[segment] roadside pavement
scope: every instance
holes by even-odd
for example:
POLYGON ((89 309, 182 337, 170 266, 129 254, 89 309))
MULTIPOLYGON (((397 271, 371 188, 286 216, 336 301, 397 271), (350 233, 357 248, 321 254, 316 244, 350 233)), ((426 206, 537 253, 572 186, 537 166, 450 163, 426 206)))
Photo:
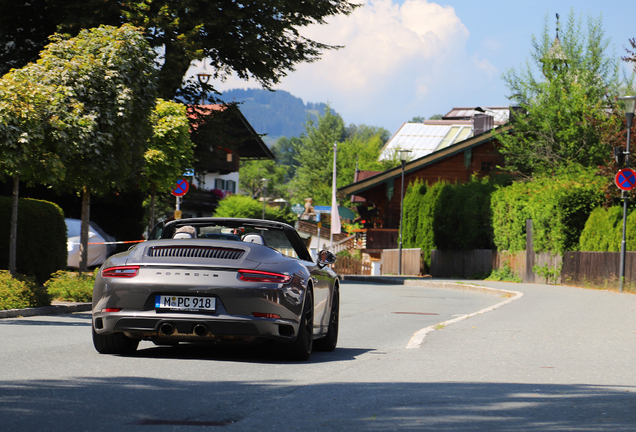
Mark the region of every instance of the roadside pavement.
POLYGON ((20 309, 0 310, 0 318, 31 317, 31 316, 52 315, 58 315, 76 312, 91 311, 91 303, 81 303, 67 302, 53 301, 51 306, 28 308, 20 309))

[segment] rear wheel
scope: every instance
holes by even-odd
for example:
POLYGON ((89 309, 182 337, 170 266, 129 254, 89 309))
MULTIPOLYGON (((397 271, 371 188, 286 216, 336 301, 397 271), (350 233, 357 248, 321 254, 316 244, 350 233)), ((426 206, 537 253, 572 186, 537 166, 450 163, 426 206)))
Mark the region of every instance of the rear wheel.
POLYGON ((339 291, 338 287, 335 287, 333 297, 328 330, 326 335, 320 339, 316 340, 314 343, 314 349, 318 351, 333 351, 336 347, 338 338, 339 316, 339 291))
POLYGON ((311 289, 308 289, 305 296, 303 311, 300 318, 300 323, 298 333, 295 341, 287 344, 286 349, 287 357, 292 360, 304 361, 309 359, 311 354, 313 343, 313 318, 314 310, 313 293, 311 289))
POLYGON ((92 332, 93 343, 96 350, 102 354, 113 354, 128 355, 135 352, 139 344, 139 340, 130 338, 121 333, 116 333, 109 335, 98 335, 93 327, 92 332))

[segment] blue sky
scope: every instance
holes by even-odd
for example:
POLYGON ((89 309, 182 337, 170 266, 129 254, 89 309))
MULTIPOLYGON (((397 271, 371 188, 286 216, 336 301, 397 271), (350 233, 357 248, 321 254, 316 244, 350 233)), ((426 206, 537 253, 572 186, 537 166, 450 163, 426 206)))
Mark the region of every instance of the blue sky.
MULTIPOLYGON (((314 40, 335 45, 345 45, 344 49, 326 52, 319 62, 300 65, 276 86, 308 102, 329 102, 347 124, 363 124, 386 127, 392 134, 405 122, 416 116, 428 117, 434 114, 444 114, 454 107, 508 105, 508 90, 501 76, 505 70, 523 67, 530 54, 532 36, 541 37, 546 15, 553 36, 555 29, 555 14, 560 13, 562 28, 571 10, 584 19, 602 14, 603 27, 612 45, 610 52, 617 57, 623 56, 631 38, 636 38, 636 0, 577 1, 555 0, 461 0, 436 2, 423 0, 357 0, 365 5, 348 17, 336 17, 324 25, 305 29, 301 32, 314 40)), ((224 82, 214 84, 221 91, 233 88, 258 88, 258 84, 231 77, 224 82)), ((201 66, 190 68, 193 74, 200 70, 201 66)))

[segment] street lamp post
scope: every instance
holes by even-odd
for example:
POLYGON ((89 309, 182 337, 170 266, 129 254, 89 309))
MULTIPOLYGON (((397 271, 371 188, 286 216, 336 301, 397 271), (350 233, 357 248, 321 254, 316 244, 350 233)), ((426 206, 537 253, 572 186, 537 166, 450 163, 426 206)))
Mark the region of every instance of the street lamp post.
MULTIPOLYGON (((211 75, 207 73, 199 73, 197 74, 196 75, 198 80, 201 85, 202 89, 203 89, 205 85, 207 85, 211 77, 211 75)), ((202 106, 205 101, 205 93, 202 92, 202 99, 201 104, 202 106)))
POLYGON ((401 166, 401 185, 400 208, 399 233, 399 245, 398 274, 402 276, 402 242, 403 220, 403 212, 404 190, 405 162, 406 163, 410 150, 401 149, 399 150, 400 154, 401 166))
POLYGON ((262 214, 262 218, 264 221, 265 217, 266 203, 267 189, 268 179, 264 178, 259 181, 261 181, 263 186, 262 189, 263 211, 262 214))
MULTIPOLYGON (((624 153, 625 157, 625 168, 629 168, 630 141, 631 131, 636 103, 636 96, 624 96, 617 99, 625 101, 625 110, 627 126, 627 136, 626 149, 624 153)), ((628 191, 623 190, 621 196, 623 200, 623 223, 621 249, 620 268, 620 281, 619 292, 623 292, 623 287, 625 276, 626 241, 626 225, 627 213, 628 191)))

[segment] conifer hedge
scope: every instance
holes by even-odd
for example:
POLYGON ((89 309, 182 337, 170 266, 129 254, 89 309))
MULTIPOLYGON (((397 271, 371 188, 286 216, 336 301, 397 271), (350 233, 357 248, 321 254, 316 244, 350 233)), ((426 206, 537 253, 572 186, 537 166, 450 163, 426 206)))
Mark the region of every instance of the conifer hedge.
POLYGON ((462 250, 492 248, 492 233, 490 197, 495 188, 495 183, 488 179, 480 180, 474 177, 470 182, 452 184, 446 181, 439 181, 429 186, 421 180, 417 180, 408 186, 404 200, 404 215, 403 246, 407 248, 421 248, 425 265, 430 269, 432 249, 450 250, 462 250))

